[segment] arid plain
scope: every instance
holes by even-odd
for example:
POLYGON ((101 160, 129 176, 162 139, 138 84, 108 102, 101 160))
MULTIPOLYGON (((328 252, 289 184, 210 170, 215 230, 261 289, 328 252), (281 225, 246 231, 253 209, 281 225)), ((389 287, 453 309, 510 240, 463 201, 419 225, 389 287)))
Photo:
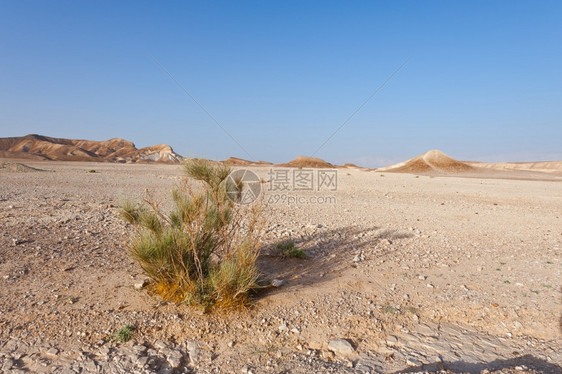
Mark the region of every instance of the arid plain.
POLYGON ((281 192, 270 187, 273 166, 248 167, 263 179, 261 200, 266 221, 260 265, 265 280, 280 280, 281 285, 258 293, 251 308, 224 314, 206 314, 183 305, 162 302, 137 285, 145 279, 139 267, 127 257, 126 246, 133 229, 118 216, 118 208, 126 199, 141 200, 149 190, 164 204, 182 176, 180 165, 124 164, 3 159, 0 176, 0 372, 179 372, 218 373, 407 372, 449 370, 453 372, 561 372, 562 359, 561 321, 562 175, 559 171, 535 172, 490 169, 458 175, 426 172, 421 175, 369 170, 353 167, 337 168, 337 189, 281 192), (289 238, 308 255, 305 259, 285 258, 278 253, 275 244, 289 238), (132 341, 117 343, 108 338, 123 325, 135 327, 132 341))

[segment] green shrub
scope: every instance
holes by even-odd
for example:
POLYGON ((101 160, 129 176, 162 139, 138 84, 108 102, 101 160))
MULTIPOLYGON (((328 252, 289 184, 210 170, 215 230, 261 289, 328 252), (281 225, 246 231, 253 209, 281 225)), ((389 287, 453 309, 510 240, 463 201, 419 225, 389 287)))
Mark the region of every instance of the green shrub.
POLYGON ((134 328, 130 325, 126 325, 121 328, 113 333, 110 337, 110 340, 126 343, 127 342, 133 337, 134 328))
POLYGON ((288 240, 277 244, 277 248, 281 250, 282 254, 287 257, 305 258, 306 256, 305 252, 297 248, 293 240, 288 240))
POLYGON ((225 181, 231 171, 227 166, 206 160, 192 159, 184 162, 184 170, 187 176, 186 183, 172 191, 173 209, 166 214, 150 199, 140 206, 129 202, 123 205, 120 215, 137 228, 129 244, 129 255, 139 263, 143 270, 151 280, 150 289, 169 301, 182 302, 207 308, 216 306, 227 307, 245 305, 249 299, 249 292, 256 288, 259 274, 255 264, 259 251, 257 234, 261 226, 261 207, 257 204, 250 206, 233 204, 226 194, 225 181), (191 180, 197 181, 202 187, 192 184, 191 180))

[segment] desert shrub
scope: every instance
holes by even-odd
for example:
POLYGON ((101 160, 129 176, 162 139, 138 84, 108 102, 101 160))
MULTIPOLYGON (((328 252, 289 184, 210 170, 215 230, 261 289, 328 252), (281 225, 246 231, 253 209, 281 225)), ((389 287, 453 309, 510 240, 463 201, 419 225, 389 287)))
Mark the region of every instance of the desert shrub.
POLYGON ((301 250, 297 248, 293 240, 288 240, 277 244, 277 248, 281 251, 284 256, 289 257, 303 258, 307 257, 304 251, 301 250))
POLYGON ((133 336, 134 330, 133 326, 130 325, 126 325, 114 332, 109 338, 109 340, 114 341, 125 343, 129 341, 133 336))
MULTIPOLYGON (((243 305, 248 302, 250 292, 256 288, 259 274, 255 264, 259 252, 258 233, 261 228, 261 205, 255 204, 250 206, 234 204, 227 196, 225 183, 231 171, 227 166, 207 160, 191 159, 184 163, 185 178, 183 184, 172 191, 173 208, 165 214, 152 199, 146 199, 143 204, 125 203, 121 210, 121 216, 136 227, 128 248, 131 257, 138 262, 143 270, 151 280, 150 289, 169 301, 182 302, 207 308, 219 306, 228 307, 243 305)), ((237 188, 242 189, 242 183, 235 183, 237 188)))

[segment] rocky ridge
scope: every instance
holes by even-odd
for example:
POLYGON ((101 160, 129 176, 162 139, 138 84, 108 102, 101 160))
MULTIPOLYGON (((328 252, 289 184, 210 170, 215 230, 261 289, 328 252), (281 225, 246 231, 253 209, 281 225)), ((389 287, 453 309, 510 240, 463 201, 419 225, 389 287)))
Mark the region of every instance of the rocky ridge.
POLYGON ((183 158, 176 154, 170 146, 163 144, 137 149, 133 143, 124 139, 116 138, 103 141, 77 140, 71 139, 55 138, 31 134, 22 137, 0 138, 0 157, 10 158, 36 159, 66 161, 115 162, 126 163, 149 162, 177 163, 183 158))

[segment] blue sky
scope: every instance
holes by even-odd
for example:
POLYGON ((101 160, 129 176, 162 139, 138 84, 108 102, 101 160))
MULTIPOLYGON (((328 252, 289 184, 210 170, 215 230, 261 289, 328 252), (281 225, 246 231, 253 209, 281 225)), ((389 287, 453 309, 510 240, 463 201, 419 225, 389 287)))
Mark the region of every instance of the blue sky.
POLYGON ((224 159, 230 156, 284 162, 300 155, 314 155, 335 163, 354 162, 367 166, 380 166, 408 158, 431 149, 439 149, 460 160, 511 161, 562 159, 562 2, 556 1, 337 1, 232 1, 170 2, 0 1, 0 137, 37 133, 50 136, 99 140, 119 137, 131 140, 139 147, 160 143, 170 144, 179 154, 224 159), (407 64, 319 151, 320 145, 408 58, 407 64), (233 141, 210 117, 163 72, 153 59, 157 60, 242 146, 233 141))

